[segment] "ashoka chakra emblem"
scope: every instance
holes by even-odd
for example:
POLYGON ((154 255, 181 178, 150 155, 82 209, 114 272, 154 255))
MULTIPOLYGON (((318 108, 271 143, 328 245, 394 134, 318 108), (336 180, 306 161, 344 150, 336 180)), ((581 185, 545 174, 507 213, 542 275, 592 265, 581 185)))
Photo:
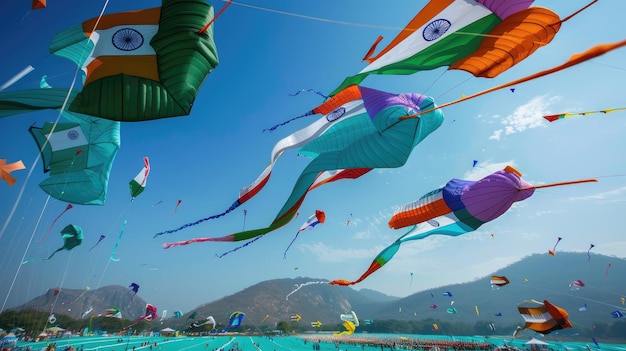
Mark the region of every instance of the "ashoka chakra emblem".
POLYGON ((69 132, 68 130, 67 137, 71 140, 76 140, 78 139, 80 135, 79 134, 76 130, 70 130, 69 132))
POLYGON ((338 119, 344 115, 346 111, 344 107, 340 107, 331 112, 326 116, 327 120, 327 121, 332 122, 338 119))
POLYGON ((123 51, 132 51, 137 49, 141 47, 144 43, 144 39, 141 33, 134 29, 130 28, 124 28, 119 30, 113 35, 112 39, 112 43, 114 46, 116 48, 123 51))
POLYGON ((427 41, 432 41, 437 39, 442 36, 446 32, 447 32, 451 25, 450 21, 443 19, 437 19, 430 23, 424 28, 423 33, 423 38, 427 41))

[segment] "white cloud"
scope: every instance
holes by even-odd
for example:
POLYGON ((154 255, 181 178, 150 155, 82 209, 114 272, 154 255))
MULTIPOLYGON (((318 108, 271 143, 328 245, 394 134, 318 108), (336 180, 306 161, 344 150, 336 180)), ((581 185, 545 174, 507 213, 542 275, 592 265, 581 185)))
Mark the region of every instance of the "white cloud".
POLYGON ((508 135, 539 127, 545 127, 545 122, 542 117, 550 113, 548 107, 553 103, 561 99, 557 96, 549 98, 545 95, 535 97, 527 103, 516 108, 513 114, 507 116, 500 119, 501 124, 505 127, 495 130, 488 140, 500 140, 503 134, 508 135))
POLYGON ((582 200, 605 200, 609 198, 615 197, 620 195, 626 191, 626 187, 623 187, 612 190, 591 195, 578 197, 570 197, 569 199, 573 201, 582 200))

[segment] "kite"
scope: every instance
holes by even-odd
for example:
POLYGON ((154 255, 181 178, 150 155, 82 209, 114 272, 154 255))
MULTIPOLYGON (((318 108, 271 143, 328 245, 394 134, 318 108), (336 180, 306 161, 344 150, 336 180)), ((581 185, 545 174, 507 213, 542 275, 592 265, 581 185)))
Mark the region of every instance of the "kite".
POLYGON ((583 116, 593 114, 605 114, 626 110, 626 108, 612 108, 614 109, 610 109, 595 111, 591 111, 576 113, 562 113, 560 114, 543 116, 543 118, 550 122, 553 122, 558 120, 567 118, 575 116, 583 116))
POLYGON ((594 244, 590 244, 590 246, 587 252, 588 260, 589 263, 591 257, 590 256, 590 250, 594 248, 595 246, 594 244))
POLYGON ((314 214, 310 216, 304 224, 300 228, 296 234, 294 238, 290 243, 284 253, 284 259, 286 259, 286 255, 288 250, 298 237, 299 233, 305 230, 310 230, 320 223, 324 223, 326 218, 325 212, 320 210, 316 210, 314 214))
POLYGON ((501 287, 506 285, 510 283, 510 282, 506 276, 498 276, 494 275, 491 277, 490 284, 493 286, 501 287))
POLYGON ((129 293, 130 291, 134 292, 133 296, 137 294, 140 287, 137 283, 132 282, 129 286, 130 290, 129 293))
POLYGON ((441 295, 448 297, 452 297, 453 296, 451 292, 445 292, 441 295))
POLYGON ((617 310, 616 310, 612 312, 611 313, 612 317, 615 318, 620 318, 624 317, 624 315, 621 311, 617 310))
POLYGON ((375 322, 371 319, 365 319, 364 321, 365 325, 370 325, 374 323, 375 322))
POLYGON ((588 308, 588 307, 586 303, 578 309, 581 312, 586 312, 588 308))
POLYGON ((623 306, 625 304, 626 298, 625 297, 621 297, 620 300, 623 306))
POLYGON ((612 266, 612 264, 610 263, 608 263, 606 268, 605 271, 605 278, 608 278, 608 274, 609 270, 612 266))
POLYGON ((345 329, 345 330, 339 333, 334 333, 333 336, 337 337, 347 335, 352 335, 356 329, 356 326, 350 321, 344 321, 343 324, 342 324, 345 329))
POLYGON ((234 312, 230 315, 228 324, 226 327, 223 331, 224 332, 229 331, 229 329, 235 328, 240 326, 245 316, 245 313, 239 311, 235 311, 237 312, 234 312))
POLYGON ((455 308, 451 307, 450 307, 446 309, 446 312, 450 314, 456 314, 454 315, 458 314, 458 312, 455 308))
POLYGON ((164 309, 161 316, 160 321, 162 321, 166 318, 167 312, 169 310, 165 309, 164 309))
POLYGON ((139 317, 135 322, 123 328, 122 329, 122 330, 126 330, 138 324, 142 321, 145 320, 150 322, 158 318, 157 308, 154 306, 150 304, 146 304, 146 308, 145 313, 144 315, 139 317))
POLYGON ((180 206, 182 202, 183 201, 179 199, 172 214, 172 216, 176 213, 179 206, 180 206))
POLYGON ((492 221, 503 214, 516 202, 521 201, 531 196, 535 189, 539 188, 598 181, 594 179, 588 179, 534 186, 521 179, 521 173, 510 165, 501 170, 493 173, 477 181, 457 179, 452 179, 442 188, 429 192, 416 201, 399 207, 388 223, 390 228, 396 229, 410 226, 409 230, 389 246, 381 251, 373 261, 368 269, 356 281, 338 280, 330 281, 330 285, 353 285, 359 283, 391 260, 404 242, 423 239, 434 234, 453 236, 458 236, 475 230, 485 223, 492 221))
POLYGON ((564 22, 597 1, 593 1, 582 9, 562 20, 551 10, 541 7, 529 7, 532 1, 522 0, 516 1, 512 4, 504 0, 489 1, 483 0, 448 0, 444 1, 430 1, 380 53, 373 55, 377 44, 383 39, 380 35, 363 59, 369 64, 356 75, 349 77, 333 92, 331 96, 351 84, 360 84, 369 74, 382 74, 405 75, 446 66, 450 69, 463 70, 477 77, 493 78, 530 56, 539 48, 550 43, 564 22))
POLYGON ((433 304, 429 306, 431 309, 436 309, 438 306, 435 304, 433 304))
POLYGON ((562 239, 561 237, 558 237, 556 242, 552 250, 548 250, 548 253, 553 256, 555 256, 556 252, 556 248, 559 243, 562 239))
POLYGON ((438 329, 439 331, 439 327, 437 323, 433 323, 432 326, 433 326, 433 330, 437 331, 438 329))
POLYGON ((33 89, 0 93, 0 117, 44 109, 61 109, 67 96, 71 99, 66 111, 79 113, 116 121, 142 121, 163 118, 189 115, 198 91, 206 77, 219 64, 212 28, 202 28, 213 19, 213 7, 203 0, 162 0, 161 7, 104 15, 63 30, 53 38, 49 48, 51 53, 71 60, 86 73, 82 91, 69 90, 65 88, 33 89))
POLYGON ((412 271, 410 274, 410 282, 409 287, 410 287, 412 286, 414 273, 412 271))
POLYGON ((103 205, 106 198, 109 176, 113 161, 121 144, 120 135, 120 123, 75 113, 62 113, 71 122, 63 123, 56 123, 47 122, 41 127, 31 126, 29 130, 40 150, 43 162, 44 172, 51 175, 39 184, 43 191, 57 199, 69 203, 87 205, 103 205))
POLYGON ((475 308, 475 312, 477 316, 479 316, 479 314, 480 316, 478 307, 476 304, 475 308))
POLYGON ((290 316, 290 320, 293 322, 297 322, 301 320, 301 316, 298 314, 293 314, 290 316))
POLYGON ((183 316, 183 312, 179 310, 178 310, 174 312, 174 317, 177 318, 181 318, 183 316))
POLYGON ((205 321, 201 322, 193 323, 190 325, 190 328, 195 328, 203 326, 208 324, 212 324, 212 328, 210 329, 214 329, 216 324, 216 322, 213 316, 208 316, 205 321))
POLYGON ((120 260, 121 259, 115 258, 115 254, 119 245, 120 242, 123 234, 125 230, 125 227, 127 223, 127 220, 124 220, 124 222, 122 224, 118 238, 115 244, 111 254, 110 256, 110 260, 116 262, 120 260))
POLYGON ((315 327, 320 328, 322 324, 319 320, 318 321, 312 322, 310 323, 312 327, 315 327))
POLYGON ((490 331, 492 331, 492 332, 496 330, 495 324, 493 323, 489 323, 488 326, 490 331))
POLYGON ((196 311, 194 311, 191 315, 186 318, 189 319, 194 319, 197 315, 198 312, 196 311))
POLYGON ((121 319, 122 317, 121 311, 120 311, 118 307, 111 307, 113 308, 106 309, 105 312, 105 317, 109 317, 121 319))
POLYGON ((254 182, 241 190, 239 198, 225 212, 186 224, 176 229, 161 232, 154 235, 170 234, 210 219, 218 218, 228 213, 257 194, 269 180, 274 163, 288 149, 303 146, 299 153, 313 158, 300 175, 288 199, 271 224, 265 228, 247 231, 216 238, 199 238, 175 243, 163 244, 164 249, 198 242, 215 241, 236 241, 247 240, 270 232, 285 225, 294 217, 308 192, 313 189, 326 183, 344 179, 355 179, 376 168, 395 168, 403 166, 414 148, 425 138, 443 123, 443 113, 424 114, 419 118, 405 119, 415 121, 405 125, 403 117, 435 107, 433 98, 413 93, 395 94, 354 85, 348 87, 306 114, 324 114, 314 123, 280 140, 273 148, 270 163, 254 182))
POLYGON ((500 312, 493 314, 498 317, 501 317, 502 315, 502 313, 500 312))
POLYGON ((242 231, 246 230, 245 229, 246 218, 247 214, 247 210, 244 209, 243 212, 243 222, 242 231))
POLYGON ((580 288, 585 286, 584 282, 581 280, 575 280, 569 283, 570 290, 579 290, 580 288))
POLYGON ((343 321, 350 321, 356 327, 358 327, 360 325, 359 320, 355 312, 353 311, 349 312, 351 313, 344 314, 340 314, 340 319, 343 321))
POLYGON ((46 5, 46 0, 33 0, 31 9, 35 10, 36 9, 46 8, 47 4, 46 5))
POLYGON ((142 169, 129 183, 130 190, 131 196, 131 202, 140 194, 145 190, 147 180, 150 170, 150 165, 148 156, 143 158, 144 163, 144 167, 142 169))
POLYGON ((100 242, 106 238, 106 236, 104 235, 100 235, 99 239, 98 240, 89 250, 90 251, 97 246, 100 242))
POLYGON ((270 316, 271 315, 267 314, 265 316, 261 321, 261 323, 268 319, 270 316))
POLYGON ((47 79, 47 75, 43 75, 40 80, 40 88, 44 89, 48 89, 53 87, 52 86, 48 84, 47 79))
POLYGON ((531 300, 518 307, 518 311, 524 319, 525 325, 516 329, 513 336, 516 336, 522 329, 529 329, 544 334, 548 334, 553 331, 572 327, 572 325, 568 319, 568 312, 563 308, 556 306, 545 300, 542 302, 531 300))
POLYGON ((7 164, 6 159, 0 159, 0 178, 7 182, 9 186, 13 186, 17 180, 15 177, 11 176, 11 172, 19 170, 22 170, 26 168, 21 160, 11 163, 7 164))
POLYGON ((91 305, 88 309, 88 310, 81 314, 81 318, 85 318, 93 311, 93 307, 91 305))
POLYGON ((62 215, 68 211, 73 208, 72 204, 68 204, 64 210, 54 219, 52 223, 48 229, 47 235, 39 241, 41 242, 45 241, 48 235, 51 231, 54 225, 62 215))
POLYGON ((51 314, 48 319, 48 321, 51 325, 52 324, 56 323, 57 319, 54 314, 51 314))
POLYGON ((323 284, 327 284, 327 281, 310 281, 312 282, 308 282, 301 284, 296 284, 296 288, 292 291, 286 295, 286 300, 288 300, 289 296, 301 289, 303 287, 310 285, 323 284))
POLYGON ((24 264, 31 262, 48 260, 54 256, 58 252, 64 250, 68 251, 78 246, 82 243, 83 239, 83 232, 80 226, 70 224, 61 230, 62 238, 63 242, 64 242, 63 246, 54 251, 50 256, 46 258, 26 260, 21 263, 24 264))

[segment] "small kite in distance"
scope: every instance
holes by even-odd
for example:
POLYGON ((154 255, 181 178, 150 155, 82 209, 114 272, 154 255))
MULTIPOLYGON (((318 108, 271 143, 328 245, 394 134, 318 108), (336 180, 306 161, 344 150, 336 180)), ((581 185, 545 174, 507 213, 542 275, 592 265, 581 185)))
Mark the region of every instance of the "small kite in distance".
POLYGON ((8 164, 6 163, 6 159, 0 159, 0 178, 6 181, 9 186, 13 186, 17 180, 16 178, 10 175, 11 172, 26 169, 22 161, 18 161, 8 164))
POLYGON ((556 252, 556 248, 559 243, 562 239, 561 237, 558 237, 556 242, 552 250, 548 250, 548 253, 553 256, 555 256, 556 252))

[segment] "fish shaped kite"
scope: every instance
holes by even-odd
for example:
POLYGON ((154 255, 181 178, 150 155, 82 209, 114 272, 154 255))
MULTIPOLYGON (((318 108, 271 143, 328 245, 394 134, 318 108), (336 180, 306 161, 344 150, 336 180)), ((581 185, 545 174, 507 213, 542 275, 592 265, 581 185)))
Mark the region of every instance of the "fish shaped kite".
POLYGON ((544 299, 543 303, 534 300, 530 300, 517 307, 520 314, 524 319, 525 323, 523 327, 518 327, 513 334, 514 337, 522 330, 529 329, 542 334, 548 334, 553 331, 572 327, 572 325, 568 319, 568 312, 563 308, 556 306, 544 299))
POLYGON ((570 282, 568 286, 569 286, 571 290, 579 290, 580 288, 585 286, 584 282, 581 280, 575 280, 571 282, 570 282))
POLYGON ((17 180, 17 179, 10 174, 12 171, 22 170, 26 168, 21 160, 11 163, 7 163, 6 159, 0 159, 0 178, 7 182, 8 186, 13 186, 17 180))
POLYGON ((218 218, 230 212, 257 194, 267 183, 271 174, 273 165, 284 152, 292 148, 301 147, 300 154, 310 156, 312 160, 301 173, 289 197, 271 224, 265 228, 245 231, 217 238, 198 238, 185 241, 163 244, 164 248, 186 245, 193 243, 210 241, 231 242, 251 239, 266 234, 283 226, 293 219, 309 191, 326 183, 342 179, 352 179, 357 178, 375 168, 396 168, 404 165, 414 148, 425 138, 439 127, 443 121, 443 113, 422 114, 419 118, 403 119, 420 111, 434 108, 435 104, 432 98, 419 94, 412 93, 396 94, 359 86, 351 85, 308 113, 322 115, 320 119, 306 127, 280 140, 274 147, 271 154, 270 163, 254 182, 241 190, 239 198, 225 212, 198 220, 175 229, 158 233, 154 236, 172 233, 198 224, 206 220, 218 218), (414 121, 406 124, 400 121, 414 121))
POLYGON ((104 15, 63 30, 54 37, 50 45, 50 52, 72 61, 86 73, 81 92, 65 88, 35 89, 0 93, 0 117, 44 109, 61 109, 69 93, 70 99, 67 111, 118 121, 142 121, 163 118, 189 115, 198 91, 206 77, 219 64, 212 28, 202 29, 213 20, 213 7, 203 0, 162 0, 161 7, 104 15))
POLYGON ((120 311, 118 307, 113 307, 105 310, 105 317, 108 317, 121 319, 122 317, 121 311, 120 311))
POLYGON ((62 113, 71 122, 52 123, 47 121, 43 127, 30 127, 29 131, 36 141, 42 156, 44 171, 51 175, 39 184, 42 190, 56 199, 69 203, 87 205, 103 205, 106 198, 110 172, 114 159, 121 144, 120 131, 120 123, 75 113, 62 113))
POLYGON ((378 38, 363 59, 369 64, 356 75, 349 77, 330 95, 334 95, 350 84, 360 84, 369 74, 382 74, 405 75, 446 66, 450 69, 463 70, 477 77, 493 78, 520 62, 532 54, 539 48, 550 43, 563 23, 598 0, 593 1, 582 9, 562 20, 552 10, 541 7, 529 7, 533 0, 440 0, 429 2, 387 46, 375 56, 373 54, 382 37, 378 38))
POLYGON ((129 285, 129 293, 130 291, 134 292, 133 296, 137 294, 140 287, 137 283, 133 282, 129 285))
POLYGON ((191 323, 190 328, 195 328, 203 326, 208 324, 212 324, 212 328, 210 329, 214 329, 216 324, 216 322, 213 316, 208 316, 205 321, 191 323))
POLYGON ((454 179, 450 180, 444 187, 426 194, 417 201, 401 206, 392 217, 388 223, 390 228, 398 229, 410 226, 410 230, 378 254, 365 273, 355 281, 335 280, 328 283, 334 285, 351 285, 359 283, 391 260, 400 248, 401 243, 414 240, 420 240, 434 234, 453 236, 458 236, 475 230, 485 223, 492 221, 503 214, 516 202, 521 201, 531 196, 537 188, 598 181, 594 179, 589 179, 535 186, 521 179, 521 173, 510 165, 501 170, 493 173, 477 181, 454 179))
POLYGON ((353 322, 349 321, 344 321, 343 324, 342 324, 345 329, 344 331, 338 333, 334 333, 333 336, 337 337, 347 335, 351 335, 355 332, 356 328, 356 327, 353 322))
POLYGON ((595 111, 591 111, 575 113, 567 113, 569 112, 553 115, 549 115, 543 116, 543 118, 550 122, 553 122, 562 119, 578 116, 584 116, 594 114, 606 114, 626 110, 626 108, 614 108, 610 109, 595 111))
POLYGON ((78 246, 82 243, 84 237, 82 229, 80 226, 70 224, 61 230, 62 238, 64 244, 50 255, 50 256, 46 258, 26 260, 21 263, 24 264, 31 262, 48 260, 53 257, 56 253, 60 251, 65 250, 69 251, 78 246))

